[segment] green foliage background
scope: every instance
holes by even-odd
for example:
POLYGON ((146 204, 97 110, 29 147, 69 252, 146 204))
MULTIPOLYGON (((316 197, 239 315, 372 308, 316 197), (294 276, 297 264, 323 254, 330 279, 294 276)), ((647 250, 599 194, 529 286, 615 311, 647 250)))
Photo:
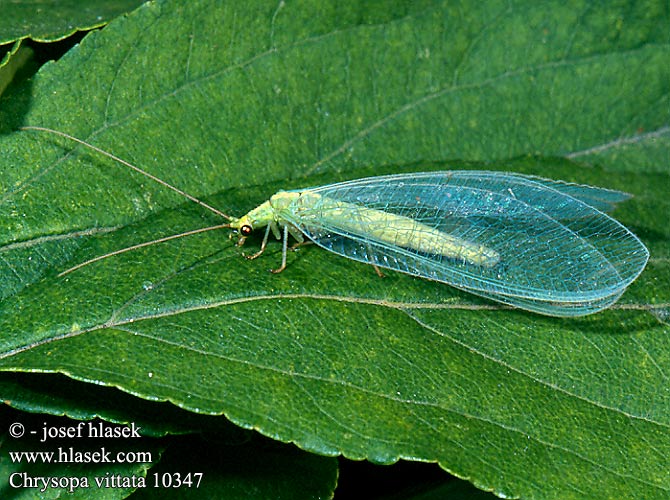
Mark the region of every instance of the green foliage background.
MULTIPOLYGON (((308 491, 293 480, 281 487, 299 497, 332 495, 338 463, 319 454, 388 463, 403 459, 431 462, 487 491, 521 498, 664 498, 670 489, 669 289, 670 39, 668 3, 660 2, 363 2, 233 2, 202 0, 151 2, 86 37, 57 62, 45 64, 32 79, 17 83, 0 98, 2 177, 0 288, 0 368, 7 373, 0 391, 14 408, 86 419, 97 416, 118 423, 142 418, 153 436, 201 430, 205 424, 191 414, 217 415, 218 427, 234 434, 236 425, 316 454, 299 454, 290 446, 269 449, 265 468, 251 463, 246 471, 261 483, 279 454, 309 464, 295 467, 316 484, 308 491), (380 280, 372 269, 308 246, 291 255, 288 270, 277 276, 266 271, 277 265, 280 249, 274 244, 263 258, 248 262, 222 232, 211 232, 123 253, 59 277, 59 273, 85 260, 146 241, 220 222, 214 215, 92 151, 50 134, 16 130, 22 125, 40 125, 67 132, 115 154, 232 215, 244 214, 276 191, 392 172, 461 168, 511 170, 631 192, 635 196, 613 215, 642 238, 652 254, 648 268, 613 309, 587 318, 564 320, 511 310, 438 284, 392 273, 380 280), (181 408, 166 425, 157 414, 171 407, 165 400, 181 408), (42 372, 38 383, 22 372, 42 372)), ((228 488, 218 470, 210 472, 218 488, 228 488)), ((267 447, 254 436, 244 450, 267 447)))

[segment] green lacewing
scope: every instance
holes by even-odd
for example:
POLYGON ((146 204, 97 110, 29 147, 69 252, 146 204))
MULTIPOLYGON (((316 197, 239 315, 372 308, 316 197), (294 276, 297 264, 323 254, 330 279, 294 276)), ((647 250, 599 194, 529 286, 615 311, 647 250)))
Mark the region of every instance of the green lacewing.
POLYGON ((228 219, 228 223, 217 227, 231 227, 241 246, 256 229, 266 228, 260 250, 248 258, 256 258, 264 252, 270 233, 283 241, 282 264, 274 273, 285 269, 289 234, 300 244, 308 240, 333 253, 374 266, 444 283, 465 291, 512 306, 546 315, 571 317, 595 313, 612 305, 643 270, 649 257, 647 248, 633 233, 606 213, 630 196, 622 192, 519 174, 493 171, 439 171, 380 176, 291 191, 280 191, 242 217, 231 217, 115 156, 68 134, 39 127, 23 127, 53 133, 84 145, 114 159, 228 219))

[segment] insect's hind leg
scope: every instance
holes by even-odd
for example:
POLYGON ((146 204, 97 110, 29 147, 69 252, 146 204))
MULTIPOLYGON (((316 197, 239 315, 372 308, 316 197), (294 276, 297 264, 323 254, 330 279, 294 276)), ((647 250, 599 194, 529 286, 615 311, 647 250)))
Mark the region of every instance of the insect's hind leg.
MULTIPOLYGON (((384 278, 385 276, 381 270, 379 266, 377 266, 374 262, 370 262, 376 273, 380 278, 384 278)), ((369 251, 371 255, 374 254, 370 245, 367 245, 369 251)))
POLYGON ((376 264, 372 264, 372 266, 374 269, 376 273, 380 278, 384 278, 385 276, 381 270, 376 264))

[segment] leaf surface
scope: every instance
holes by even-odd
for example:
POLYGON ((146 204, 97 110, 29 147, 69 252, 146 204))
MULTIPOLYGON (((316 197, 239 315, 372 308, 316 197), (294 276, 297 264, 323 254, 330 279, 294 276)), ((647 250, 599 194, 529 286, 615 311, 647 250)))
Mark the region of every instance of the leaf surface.
POLYGON ((71 35, 77 31, 85 31, 103 26, 111 19, 140 5, 142 0, 47 0, 39 2, 3 2, 2 9, 3 15, 0 19, 0 44, 10 43, 27 37, 40 42, 51 42, 61 40, 71 35))

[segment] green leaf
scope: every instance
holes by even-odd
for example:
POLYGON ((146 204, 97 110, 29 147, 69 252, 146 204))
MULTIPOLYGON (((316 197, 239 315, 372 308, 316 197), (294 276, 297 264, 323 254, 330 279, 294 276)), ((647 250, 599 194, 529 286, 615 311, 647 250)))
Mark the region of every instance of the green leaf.
POLYGON ((46 0, 38 3, 32 2, 3 2, 2 9, 3 15, 0 19, 0 44, 4 44, 27 38, 42 42, 51 42, 61 40, 71 35, 77 31, 84 31, 104 26, 111 19, 140 5, 143 0, 46 0))
POLYGON ((64 415, 70 418, 87 421, 97 418, 119 424, 135 424, 142 429, 142 436, 161 437, 166 435, 216 431, 221 439, 225 438, 230 441, 242 441, 247 439, 248 431, 242 429, 229 423, 220 417, 196 414, 179 409, 170 404, 143 401, 112 388, 78 382, 68 378, 51 374, 19 373, 0 373, 0 398, 5 404, 26 412, 54 415, 64 415))
MULTIPOLYGON (((16 75, 21 73, 25 69, 34 65, 33 56, 33 50, 27 47, 20 42, 16 42, 6 54, 5 53, 0 61, 0 96, 4 92, 7 87, 11 84, 16 75)), ((35 67, 35 71, 39 68, 35 67)))
MULTIPOLYGON (((594 5, 528 2, 465 4, 402 1, 355 4, 336 2, 202 2, 150 3, 85 39, 59 62, 45 66, 31 84, 3 100, 0 121, 7 130, 22 123, 57 128, 110 151, 227 213, 240 216, 276 191, 392 172, 460 167, 512 170, 627 191, 635 196, 613 214, 642 238, 652 255, 648 268, 613 309, 584 319, 560 320, 509 310, 442 285, 391 273, 381 280, 370 268, 307 246, 290 255, 288 270, 277 276, 266 271, 279 263, 280 247, 272 243, 263 257, 249 262, 222 232, 208 232, 115 255, 59 276, 78 263, 154 239, 222 221, 163 187, 90 150, 47 133, 19 132, 2 137, 3 177, 0 330, 0 367, 4 370, 58 372, 78 380, 113 386, 148 400, 166 400, 194 412, 222 414, 239 425, 317 453, 389 463, 402 458, 438 462, 445 469, 499 495, 538 498, 662 497, 670 490, 667 457, 670 453, 669 327, 670 307, 668 167, 670 160, 670 46, 663 2, 594 5)), ((246 242, 254 252, 259 240, 246 242)))

